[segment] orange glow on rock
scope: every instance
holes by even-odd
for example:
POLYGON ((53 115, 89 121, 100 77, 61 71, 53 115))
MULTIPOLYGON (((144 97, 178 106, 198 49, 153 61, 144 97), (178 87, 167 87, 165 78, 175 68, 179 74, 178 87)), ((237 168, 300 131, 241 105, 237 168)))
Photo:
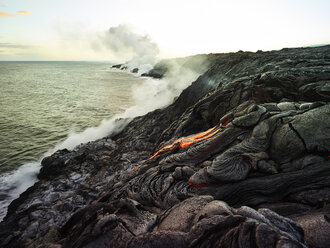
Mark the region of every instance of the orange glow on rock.
POLYGON ((200 184, 194 184, 190 181, 188 181, 188 183, 190 186, 197 187, 201 187, 210 185, 210 183, 200 184))
POLYGON ((128 171, 129 172, 131 172, 140 168, 140 165, 137 166, 128 171))
POLYGON ((182 137, 178 139, 171 144, 163 147, 157 151, 153 153, 153 155, 148 159, 151 159, 158 155, 161 152, 165 150, 170 150, 174 148, 175 147, 184 148, 189 146, 199 141, 207 139, 211 137, 220 131, 220 129, 216 129, 216 127, 212 127, 214 128, 209 129, 206 131, 193 135, 186 137, 182 137))
MULTIPOLYGON (((184 148, 189 146, 195 143, 209 138, 213 136, 218 133, 221 129, 216 127, 211 128, 206 131, 189 136, 185 137, 182 137, 176 140, 171 144, 163 147, 157 151, 153 153, 149 160, 154 158, 155 157, 160 153, 163 151, 168 150, 172 151, 176 148, 184 148)), ((129 172, 131 172, 140 168, 140 165, 128 171, 129 172)), ((205 186, 204 184, 202 185, 192 185, 190 182, 189 184, 196 187, 199 186, 205 186)))
POLYGON ((224 121, 223 126, 226 126, 231 122, 229 121, 226 122, 225 123, 224 121))

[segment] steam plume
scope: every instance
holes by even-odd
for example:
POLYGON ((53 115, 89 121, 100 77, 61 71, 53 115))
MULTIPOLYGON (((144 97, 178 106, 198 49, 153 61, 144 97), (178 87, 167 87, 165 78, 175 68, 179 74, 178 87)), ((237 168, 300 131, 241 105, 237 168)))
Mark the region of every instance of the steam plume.
POLYGON ((116 115, 109 119, 104 119, 98 127, 91 127, 79 133, 71 132, 65 140, 57 145, 47 153, 52 153, 57 150, 66 148, 71 150, 80 144, 99 139, 119 132, 135 117, 143 115, 153 110, 165 107, 171 103, 180 93, 196 79, 199 74, 194 71, 186 69, 184 75, 180 74, 180 79, 177 74, 171 74, 163 79, 159 80, 148 78, 142 84, 134 85, 132 88, 132 95, 135 105, 125 110, 123 113, 116 115))
POLYGON ((142 69, 145 71, 151 69, 156 62, 159 51, 158 45, 154 42, 151 39, 148 35, 141 35, 134 31, 131 27, 127 25, 122 24, 115 27, 112 27, 107 31, 103 34, 99 36, 102 45, 113 55, 117 58, 128 61, 128 65, 129 69, 137 68, 142 69))

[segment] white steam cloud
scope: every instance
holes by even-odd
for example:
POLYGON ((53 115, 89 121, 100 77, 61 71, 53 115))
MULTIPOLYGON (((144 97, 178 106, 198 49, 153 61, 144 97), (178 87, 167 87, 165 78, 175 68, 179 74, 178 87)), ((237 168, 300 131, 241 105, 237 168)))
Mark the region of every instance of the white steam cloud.
POLYGON ((99 40, 103 47, 104 47, 113 55, 117 58, 127 61, 128 69, 139 68, 139 70, 145 72, 151 69, 154 64, 156 63, 158 55, 160 51, 157 44, 151 40, 151 39, 148 35, 140 34, 133 30, 133 28, 127 25, 122 24, 115 27, 111 27, 108 31, 99 36, 99 40))
POLYGON ((98 127, 91 127, 79 133, 71 132, 65 140, 57 145, 48 153, 52 153, 60 149, 64 149, 65 148, 70 150, 74 149, 77 145, 102 138, 119 132, 135 117, 147 114, 148 112, 168 106, 179 94, 197 78, 198 74, 194 71, 186 69, 184 75, 179 76, 176 74, 169 74, 169 76, 161 80, 146 78, 142 84, 134 85, 132 88, 132 95, 135 105, 125 110, 123 113, 116 115, 110 119, 104 119, 98 127))

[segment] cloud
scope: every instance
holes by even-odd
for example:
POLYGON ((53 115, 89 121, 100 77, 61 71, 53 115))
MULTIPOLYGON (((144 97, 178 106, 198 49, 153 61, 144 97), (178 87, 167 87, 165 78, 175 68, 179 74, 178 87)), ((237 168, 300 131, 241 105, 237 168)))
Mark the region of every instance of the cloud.
POLYGON ((31 46, 25 45, 16 44, 12 43, 0 43, 0 48, 11 48, 26 49, 31 48, 31 46))
POLYGON ((105 47, 108 51, 118 59, 127 60, 131 62, 134 61, 135 66, 145 64, 154 64, 156 60, 159 53, 159 49, 157 44, 151 40, 151 39, 148 35, 140 34, 134 31, 130 26, 121 24, 115 27, 111 27, 110 29, 99 36, 99 41, 101 42, 101 46, 105 47))
POLYGON ((0 12, 0 18, 7 17, 15 16, 15 14, 11 14, 5 11, 1 11, 3 12, 0 12))
POLYGON ((13 17, 21 15, 31 14, 31 11, 25 10, 20 10, 22 11, 18 11, 15 13, 9 13, 5 11, 0 12, 0 18, 9 17, 13 17))
POLYGON ((23 11, 17 11, 18 14, 31 14, 31 11, 25 10, 21 10, 23 11))

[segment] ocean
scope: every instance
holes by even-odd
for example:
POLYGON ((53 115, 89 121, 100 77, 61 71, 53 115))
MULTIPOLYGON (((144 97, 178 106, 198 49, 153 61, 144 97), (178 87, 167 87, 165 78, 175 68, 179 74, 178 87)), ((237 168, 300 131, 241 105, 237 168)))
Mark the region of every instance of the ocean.
POLYGON ((109 64, 103 63, 77 62, 0 62, 0 131, 1 135, 0 144, 0 174, 12 171, 25 163, 37 160, 46 152, 68 136, 71 131, 80 132, 88 127, 100 125, 101 121, 123 111, 133 104, 131 89, 133 85, 141 83, 143 79, 121 71, 116 71, 109 69, 109 64))
POLYGON ((140 89, 148 80, 126 72, 110 69, 110 63, 92 62, 0 62, 0 207, 0 219, 5 214, 7 205, 23 191, 36 181, 36 175, 40 167, 40 162, 43 157, 60 148, 67 148, 72 149, 75 145, 104 136, 112 129, 111 122, 107 121, 135 105, 137 100, 134 96, 134 89, 140 89), (89 128, 92 134, 80 135, 89 128), (71 136, 76 136, 70 142, 71 136))

